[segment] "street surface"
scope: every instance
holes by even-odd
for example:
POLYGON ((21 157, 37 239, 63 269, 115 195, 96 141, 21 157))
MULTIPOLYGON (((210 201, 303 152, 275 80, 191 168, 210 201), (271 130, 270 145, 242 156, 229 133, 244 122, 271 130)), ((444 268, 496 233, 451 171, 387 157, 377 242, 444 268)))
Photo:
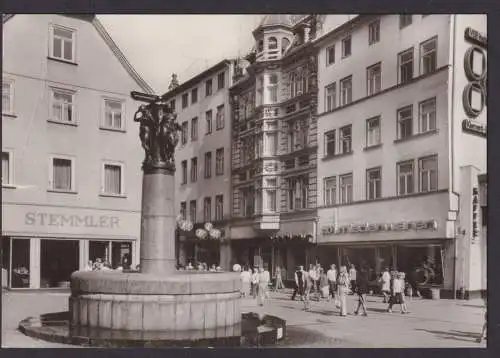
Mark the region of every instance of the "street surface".
MULTIPOLYGON (((348 296, 349 313, 347 317, 340 317, 332 301, 312 302, 311 311, 305 313, 302 302, 290 300, 291 290, 285 293, 271 293, 272 298, 262 307, 258 306, 256 300, 249 298, 243 300, 242 310, 275 315, 287 320, 287 339, 278 347, 317 348, 352 348, 439 347, 467 347, 486 348, 486 341, 480 344, 475 342, 482 328, 484 313, 482 300, 465 301, 416 299, 409 302, 410 315, 400 314, 399 306, 395 306, 392 313, 386 313, 387 305, 382 303, 382 298, 377 296, 368 296, 368 317, 356 316, 352 314, 356 296, 348 296)), ((68 309, 68 293, 26 292, 4 292, 2 308, 2 346, 14 348, 67 348, 72 346, 46 342, 28 337, 17 331, 18 323, 25 318, 51 312, 64 311, 68 309)))

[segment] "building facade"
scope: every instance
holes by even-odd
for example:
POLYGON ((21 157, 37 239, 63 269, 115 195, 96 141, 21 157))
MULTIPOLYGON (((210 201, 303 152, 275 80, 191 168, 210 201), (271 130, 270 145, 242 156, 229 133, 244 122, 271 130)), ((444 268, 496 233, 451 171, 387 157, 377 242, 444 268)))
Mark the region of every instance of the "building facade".
POLYGON ((224 60, 179 85, 175 83, 175 74, 169 91, 163 95, 177 114, 177 120, 182 129, 175 155, 176 168, 175 179, 176 191, 175 204, 179 214, 193 223, 195 229, 188 231, 180 231, 178 237, 178 264, 185 265, 189 263, 202 262, 212 265, 220 266, 224 269, 229 269, 230 254, 228 240, 228 234, 230 199, 230 137, 228 89, 231 85, 235 64, 235 60, 224 60), (197 228, 201 228, 209 222, 222 231, 222 237, 218 240, 197 238, 195 234, 197 228))
POLYGON ((37 15, 3 15, 2 136, 2 267, 7 272, 9 288, 47 288, 68 286, 71 272, 84 268, 89 260, 108 260, 113 267, 119 266, 126 255, 132 265, 139 264, 139 253, 142 150, 138 136, 138 127, 132 120, 138 105, 129 97, 132 90, 152 93, 151 89, 131 66, 95 16, 37 15), (27 39, 28 45, 18 45, 27 39))
POLYGON ((318 255, 322 263, 351 264, 368 267, 373 284, 385 267, 395 267, 413 276, 425 286, 440 288, 445 292, 475 292, 485 288, 485 258, 486 242, 479 216, 480 208, 473 214, 473 201, 478 189, 478 175, 486 173, 486 86, 486 15, 359 15, 316 40, 318 51, 318 179, 318 255))

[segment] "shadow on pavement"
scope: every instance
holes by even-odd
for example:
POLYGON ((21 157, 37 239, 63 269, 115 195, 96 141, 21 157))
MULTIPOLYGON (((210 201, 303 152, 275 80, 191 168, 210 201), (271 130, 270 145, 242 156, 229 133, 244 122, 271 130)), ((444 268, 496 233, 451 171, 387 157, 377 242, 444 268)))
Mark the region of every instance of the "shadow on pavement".
POLYGON ((453 330, 449 331, 440 331, 424 329, 414 329, 418 331, 423 331, 437 336, 442 339, 446 339, 453 340, 468 342, 475 341, 479 337, 479 333, 477 332, 465 332, 453 330))

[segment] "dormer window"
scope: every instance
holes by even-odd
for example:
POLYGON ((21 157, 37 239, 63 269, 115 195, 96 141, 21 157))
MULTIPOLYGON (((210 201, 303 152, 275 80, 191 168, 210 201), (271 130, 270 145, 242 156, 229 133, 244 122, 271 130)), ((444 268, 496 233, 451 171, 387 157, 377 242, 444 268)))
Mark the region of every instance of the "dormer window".
POLYGON ((268 46, 269 50, 274 50, 278 48, 278 43, 276 38, 274 37, 270 37, 268 41, 269 41, 269 42, 268 46))

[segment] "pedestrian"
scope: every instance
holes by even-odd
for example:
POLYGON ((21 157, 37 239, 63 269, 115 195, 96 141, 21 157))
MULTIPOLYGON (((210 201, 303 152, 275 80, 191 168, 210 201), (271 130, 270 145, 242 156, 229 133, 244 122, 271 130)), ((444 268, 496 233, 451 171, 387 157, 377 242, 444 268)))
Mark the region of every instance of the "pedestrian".
POLYGON ((270 274, 267 268, 260 267, 259 272, 258 293, 258 302, 260 306, 263 306, 266 298, 269 298, 268 288, 270 280, 270 274))
POLYGON ((385 268, 380 278, 381 290, 384 297, 383 302, 384 303, 388 303, 390 297, 391 291, 391 276, 389 272, 389 268, 385 268))
POLYGON ((294 276, 295 282, 295 287, 292 296, 291 295, 291 300, 295 300, 296 295, 298 294, 301 299, 303 299, 304 289, 304 281, 306 272, 304 271, 304 267, 302 266, 298 266, 296 271, 295 272, 294 276))
POLYGON ((481 343, 483 339, 487 339, 487 297, 486 290, 482 290, 481 293, 482 298, 484 303, 484 323, 482 329, 482 331, 480 337, 476 339, 476 342, 481 343))
POLYGON ((358 315, 360 307, 363 309, 363 315, 367 317, 366 302, 366 295, 368 291, 368 283, 369 279, 368 276, 368 272, 365 268, 361 268, 361 271, 357 273, 356 290, 358 298, 357 306, 354 311, 354 315, 358 315))
POLYGON ((340 316, 345 317, 347 314, 347 309, 346 296, 349 289, 349 274, 348 274, 346 266, 341 266, 338 278, 338 291, 340 307, 340 316))
POLYGON ((241 283, 241 287, 240 291, 243 298, 247 297, 250 293, 251 281, 251 276, 252 276, 251 272, 249 268, 244 268, 240 275, 241 283))
POLYGON ((275 272, 275 284, 274 291, 285 289, 282 278, 282 272, 280 266, 277 266, 275 272))
POLYGON ((315 283, 311 277, 310 276, 308 272, 304 272, 303 279, 303 292, 302 299, 304 303, 304 310, 306 311, 310 311, 310 299, 311 291, 313 290, 315 283))
POLYGON ((90 260, 89 260, 85 268, 84 267, 84 271, 92 271, 93 269, 93 262, 90 260))
POLYGON ((337 289, 337 283, 336 285, 337 278, 337 274, 336 265, 334 264, 333 263, 327 273, 327 277, 329 286, 329 293, 328 300, 330 300, 330 295, 335 301, 335 293, 337 289))
POLYGON ((97 270, 97 271, 102 269, 103 267, 102 259, 100 258, 96 258, 96 260, 93 265, 93 270, 97 270))
POLYGON ((313 284, 310 290, 312 292, 314 292, 317 285, 316 283, 317 279, 317 271, 316 267, 312 264, 310 264, 308 274, 313 283, 313 284))
POLYGON ((321 296, 319 297, 328 299, 329 297, 329 284, 328 280, 327 275, 324 271, 323 268, 320 268, 319 283, 321 296))
POLYGON ((401 296, 402 304, 404 313, 408 314, 409 313, 408 309, 407 302, 405 294, 406 282, 406 275, 404 272, 400 272, 399 274, 399 278, 401 282, 402 291, 401 296))
POLYGON ((402 277, 399 273, 395 273, 392 279, 392 294, 389 300, 389 304, 388 311, 390 313, 392 313, 392 308, 394 304, 399 304, 401 308, 401 314, 408 313, 406 309, 403 294, 403 290, 402 277))
POLYGON ((351 294, 354 294, 356 290, 356 286, 357 272, 354 264, 352 264, 350 265, 349 274, 350 284, 351 290, 351 294))
POLYGON ((259 274, 257 267, 255 267, 251 277, 251 283, 252 293, 252 297, 255 299, 257 296, 258 292, 259 274))

